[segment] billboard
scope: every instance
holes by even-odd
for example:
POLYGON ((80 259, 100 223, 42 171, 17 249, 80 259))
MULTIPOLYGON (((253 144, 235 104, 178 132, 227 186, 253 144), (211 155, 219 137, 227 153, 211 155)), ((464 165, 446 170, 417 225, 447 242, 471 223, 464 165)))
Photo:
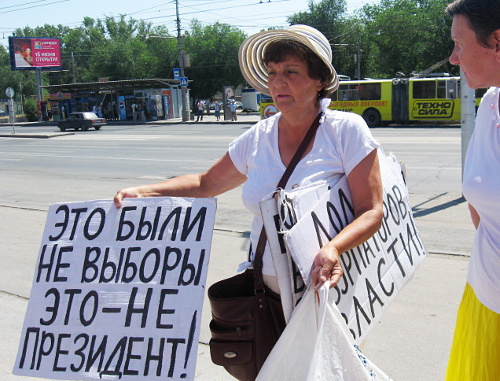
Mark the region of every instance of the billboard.
POLYGON ((9 37, 9 43, 11 67, 12 70, 56 69, 61 68, 62 64, 60 48, 60 38, 22 37, 9 37))

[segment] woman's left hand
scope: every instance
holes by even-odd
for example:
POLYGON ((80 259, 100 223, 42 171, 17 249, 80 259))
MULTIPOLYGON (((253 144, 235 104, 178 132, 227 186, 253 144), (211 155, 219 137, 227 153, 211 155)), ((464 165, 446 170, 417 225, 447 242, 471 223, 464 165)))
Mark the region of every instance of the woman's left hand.
POLYGON ((343 274, 343 270, 340 261, 340 255, 334 245, 328 244, 320 249, 314 260, 314 267, 312 273, 312 279, 315 285, 330 280, 330 289, 336 286, 343 274))

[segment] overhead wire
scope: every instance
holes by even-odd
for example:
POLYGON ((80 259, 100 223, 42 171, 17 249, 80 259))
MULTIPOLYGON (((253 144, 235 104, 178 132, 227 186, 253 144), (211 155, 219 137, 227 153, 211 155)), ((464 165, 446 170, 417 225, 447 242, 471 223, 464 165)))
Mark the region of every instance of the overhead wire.
MULTIPOLYGON (((181 11, 179 15, 181 18, 181 24, 186 23, 187 16, 194 16, 195 19, 197 14, 212 14, 227 23, 228 20, 233 20, 229 24, 239 28, 250 29, 266 29, 271 26, 274 27, 285 27, 289 25, 283 19, 290 11, 255 14, 252 15, 252 21, 245 17, 235 17, 234 13, 229 15, 217 12, 237 8, 258 6, 270 3, 266 1, 253 0, 252 3, 236 4, 239 1, 231 0, 179 0, 181 11), (217 7, 208 9, 205 6, 217 5, 217 7)), ((159 25, 165 25, 168 29, 177 30, 175 11, 174 13, 169 9, 161 9, 162 7, 169 8, 168 5, 176 4, 176 0, 171 0, 166 2, 164 1, 155 5, 120 14, 119 16, 104 16, 114 18, 138 15, 142 15, 146 16, 154 12, 163 14, 147 17, 142 17, 139 19, 149 22, 154 26, 159 25)), ((0 7, 0 15, 4 9, 7 12, 12 12, 32 7, 37 7, 48 6, 59 3, 71 1, 71 0, 37 0, 4 7, 0 7)), ((63 26, 73 27, 82 24, 83 20, 81 22, 77 22, 65 24, 63 26)), ((271 0, 271 4, 290 2, 292 0, 271 0)), ((2 28, 6 31, 3 33, 13 32, 15 28, 2 28)), ((363 5, 367 0, 363 0, 353 3, 356 5, 363 5)), ((204 25, 212 23, 213 21, 198 20, 204 25)), ((181 29, 186 29, 186 25, 181 29)))
POLYGON ((35 1, 22 4, 19 4, 11 6, 4 7, 0 7, 0 14, 10 13, 15 12, 22 10, 30 9, 49 5, 65 2, 69 1, 71 0, 56 0, 46 4, 45 0, 38 0, 40 1, 35 1), (10 8, 17 7, 24 5, 36 3, 40 3, 43 2, 43 4, 28 6, 26 7, 13 9, 5 11, 2 11, 2 9, 6 9, 10 8))

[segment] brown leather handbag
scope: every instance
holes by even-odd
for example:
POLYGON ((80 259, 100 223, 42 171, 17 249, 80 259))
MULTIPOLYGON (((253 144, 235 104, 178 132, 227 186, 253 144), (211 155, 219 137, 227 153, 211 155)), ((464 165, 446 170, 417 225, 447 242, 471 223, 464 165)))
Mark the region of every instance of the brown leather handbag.
MULTIPOLYGON (((267 240, 266 229, 262 228, 251 269, 227 279, 215 283, 207 290, 212 312, 212 319, 210 323, 211 339, 209 343, 212 361, 216 364, 223 366, 236 379, 244 381, 253 381, 285 328, 286 324, 279 295, 264 286, 262 270, 263 263, 262 258, 267 240)), ((284 188, 291 174, 315 135, 322 114, 320 113, 311 126, 278 184, 278 188, 284 188)))

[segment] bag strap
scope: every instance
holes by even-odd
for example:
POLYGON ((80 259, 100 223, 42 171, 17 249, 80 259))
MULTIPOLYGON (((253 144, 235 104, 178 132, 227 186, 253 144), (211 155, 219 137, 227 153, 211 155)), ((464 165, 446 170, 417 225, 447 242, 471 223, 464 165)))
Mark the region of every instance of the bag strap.
MULTIPOLYGON (((320 120, 323 114, 321 111, 311 125, 309 129, 281 178, 276 189, 283 189, 286 185, 291 175, 298 163, 302 158, 307 148, 314 137, 320 124, 320 120)), ((254 277, 255 293, 264 293, 264 286, 262 270, 263 266, 263 256, 267 241, 267 236, 264 226, 261 231, 252 264, 254 271, 254 277)))

